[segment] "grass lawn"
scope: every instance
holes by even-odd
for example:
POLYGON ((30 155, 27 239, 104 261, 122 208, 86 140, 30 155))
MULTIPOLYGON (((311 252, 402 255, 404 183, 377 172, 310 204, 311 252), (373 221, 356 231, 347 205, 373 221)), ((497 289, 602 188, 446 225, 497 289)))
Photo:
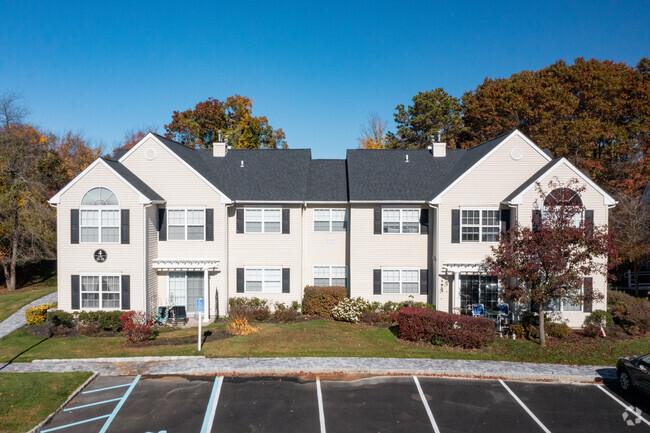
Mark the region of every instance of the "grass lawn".
POLYGON ((0 373, 0 433, 25 432, 34 427, 63 403, 72 392, 92 375, 88 372, 77 372, 73 373, 0 373))
MULTIPOLYGON (((35 359, 170 355, 204 355, 210 357, 292 357, 297 356, 316 357, 329 356, 352 357, 376 357, 462 359, 539 362, 592 365, 614 365, 618 357, 623 355, 645 353, 650 345, 650 337, 618 342, 602 339, 584 340, 580 343, 549 339, 547 348, 542 348, 536 343, 524 340, 497 339, 494 343, 483 349, 467 350, 423 344, 410 344, 399 341, 391 329, 324 320, 316 320, 306 322, 283 324, 257 323, 260 333, 207 342, 199 354, 195 344, 158 346, 133 347, 125 343, 124 337, 80 337, 41 339, 20 329, 0 340, 0 362, 7 362, 19 355, 13 362, 26 362, 35 359)), ((196 336, 195 329, 163 330, 157 340, 196 336)), ((205 329, 220 330, 225 324, 216 323, 205 329)))
POLYGON ((32 285, 24 287, 12 292, 4 290, 0 293, 0 321, 4 320, 22 307, 39 298, 56 291, 57 287, 57 282, 56 277, 51 277, 45 281, 32 285))

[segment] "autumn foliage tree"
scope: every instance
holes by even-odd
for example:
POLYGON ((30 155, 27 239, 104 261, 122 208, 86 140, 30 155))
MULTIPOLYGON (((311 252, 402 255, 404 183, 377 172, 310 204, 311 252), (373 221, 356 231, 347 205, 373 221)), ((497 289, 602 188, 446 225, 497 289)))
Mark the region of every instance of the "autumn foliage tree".
POLYGON ((545 345, 544 317, 546 307, 551 303, 568 302, 572 304, 580 304, 602 299, 604 295, 600 292, 582 290, 585 277, 598 274, 605 275, 611 263, 607 261, 608 256, 616 257, 614 240, 606 226, 597 226, 582 216, 584 211, 579 195, 583 190, 575 180, 564 186, 555 180, 548 184, 548 188, 537 185, 539 194, 538 207, 541 217, 534 227, 515 225, 501 238, 498 246, 492 248, 492 254, 485 259, 484 266, 488 273, 499 279, 505 297, 524 303, 534 305, 539 318, 540 344, 545 345))
POLYGON ((387 140, 387 124, 375 113, 371 113, 368 118, 367 124, 362 126, 361 131, 361 136, 357 138, 359 144, 359 148, 366 149, 381 149, 386 148, 387 140))
POLYGON ((195 107, 181 112, 177 111, 173 113, 171 123, 165 125, 168 137, 191 147, 211 148, 213 144, 217 139, 220 131, 229 137, 229 144, 235 148, 253 149, 258 148, 287 148, 285 133, 281 130, 272 128, 265 116, 252 116, 253 99, 239 95, 229 96, 224 102, 214 98, 197 103, 195 107))
POLYGON ((101 147, 95 148, 89 145, 87 141, 81 134, 68 131, 60 138, 53 137, 55 142, 54 147, 60 158, 61 162, 61 169, 66 180, 68 181, 72 179, 92 163, 96 159, 101 155, 101 147))

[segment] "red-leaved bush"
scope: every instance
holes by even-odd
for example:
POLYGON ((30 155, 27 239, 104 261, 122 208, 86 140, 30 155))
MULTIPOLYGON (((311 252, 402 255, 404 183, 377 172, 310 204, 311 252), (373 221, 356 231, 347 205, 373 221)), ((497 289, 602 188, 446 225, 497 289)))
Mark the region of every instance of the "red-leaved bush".
POLYGON ((399 310, 398 316, 399 334, 402 339, 414 341, 427 341, 438 344, 442 343, 465 348, 481 348, 496 338, 495 323, 490 319, 451 314, 422 307, 406 307, 399 310))
POLYGON ((145 341, 151 337, 151 328, 153 324, 152 320, 146 317, 143 313, 132 311, 126 311, 120 315, 120 320, 122 327, 122 333, 132 343, 145 341))

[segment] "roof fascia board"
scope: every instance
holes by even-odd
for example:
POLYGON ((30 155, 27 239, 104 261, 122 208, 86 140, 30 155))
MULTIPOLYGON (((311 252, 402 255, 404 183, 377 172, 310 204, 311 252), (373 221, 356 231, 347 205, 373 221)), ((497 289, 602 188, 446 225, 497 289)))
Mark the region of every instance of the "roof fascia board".
POLYGON ((303 203, 310 204, 346 204, 350 202, 348 201, 306 201, 303 203))
POLYGON ((171 150, 163 143, 151 132, 144 137, 125 154, 117 161, 120 163, 133 153, 137 149, 142 145, 147 138, 151 138, 155 141, 169 153, 174 157, 193 173, 207 184, 211 188, 220 195, 222 204, 229 204, 233 201, 223 193, 214 185, 210 182, 184 160, 171 150))
POLYGON ((352 200, 348 202, 351 203, 356 203, 360 204, 367 203, 387 203, 408 204, 420 204, 427 203, 427 201, 425 200, 352 200))
POLYGON ((101 163, 105 167, 119 179, 133 190, 139 197, 139 204, 151 204, 152 200, 147 197, 124 178, 102 159, 98 158, 66 185, 48 201, 51 204, 55 205, 60 203, 61 196, 96 166, 101 163))
POLYGON ((236 200, 232 203, 239 204, 266 204, 264 203, 280 204, 284 203, 291 204, 302 204, 305 202, 301 200, 294 201, 280 200, 236 200))
POLYGON ((541 175, 537 179, 511 200, 507 204, 520 205, 523 201, 523 196, 535 185, 541 181, 545 177, 552 173, 557 168, 561 165, 564 165, 568 167, 586 183, 596 190, 603 196, 603 204, 607 206, 615 206, 618 202, 569 161, 565 158, 561 158, 556 164, 551 167, 541 175))
POLYGON ((486 160, 499 149, 515 135, 520 137, 543 157, 548 161, 552 161, 552 158, 541 150, 535 143, 518 130, 515 130, 498 144, 498 145, 457 178, 446 188, 433 199, 429 202, 432 204, 441 204, 443 196, 463 179, 476 168, 486 160))

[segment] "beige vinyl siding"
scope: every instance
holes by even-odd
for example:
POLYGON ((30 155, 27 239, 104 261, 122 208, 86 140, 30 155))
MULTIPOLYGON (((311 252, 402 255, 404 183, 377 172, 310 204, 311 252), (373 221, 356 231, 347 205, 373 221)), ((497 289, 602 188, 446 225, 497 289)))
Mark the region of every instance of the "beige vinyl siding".
MULTIPOLYGON (((594 224, 598 226, 608 224, 608 208, 604 204, 602 195, 595 189, 582 181, 578 177, 574 171, 565 165, 561 165, 548 175, 539 181, 543 190, 547 193, 552 189, 547 186, 551 180, 565 184, 574 179, 580 180, 580 184, 586 188, 580 195, 584 205, 587 210, 593 210, 594 214, 594 224)), ((539 209, 542 202, 541 198, 537 189, 533 186, 523 197, 522 204, 518 206, 518 220, 521 225, 531 226, 532 222, 532 213, 533 209, 539 209)), ((602 300, 593 302, 592 310, 606 310, 607 281, 605 275, 593 275, 593 291, 601 293, 604 297, 602 300)), ((561 318, 568 321, 569 326, 574 327, 581 327, 587 313, 579 312, 563 312, 561 318)))
POLYGON ((147 252, 146 261, 147 265, 146 269, 147 275, 147 308, 149 313, 155 316, 157 312, 158 302, 158 280, 156 272, 152 266, 153 259, 158 257, 158 239, 157 222, 158 206, 153 205, 146 208, 146 227, 147 233, 146 238, 147 252))
MULTIPOLYGON (((350 257, 349 261, 350 287, 350 296, 355 297, 362 297, 372 302, 401 301, 408 300, 408 294, 393 294, 373 295, 373 270, 383 268, 406 267, 421 269, 427 269, 428 265, 427 254, 429 236, 418 234, 374 234, 374 206, 385 207, 403 207, 398 205, 378 205, 352 204, 350 212, 350 257)), ((418 289, 418 294, 414 294, 415 301, 427 302, 427 295, 420 295, 418 289)), ((405 204, 404 208, 415 208, 405 204)))
POLYGON ((314 209, 348 209, 348 224, 349 222, 349 208, 344 205, 309 205, 303 212, 304 217, 303 222, 304 244, 305 248, 304 257, 304 279, 301 286, 313 285, 313 272, 314 266, 346 266, 349 275, 348 246, 348 238, 350 233, 349 226, 347 231, 342 231, 326 232, 314 230, 314 209))
POLYGON ((139 203, 139 195, 117 177, 105 166, 101 162, 62 194, 60 203, 57 207, 58 278, 58 288, 59 308, 71 312, 71 275, 88 274, 94 273, 130 275, 131 309, 142 311, 144 306, 143 253, 143 205, 139 203), (70 244, 70 209, 79 209, 82 197, 90 189, 99 186, 109 188, 118 198, 121 209, 130 209, 130 244, 86 243, 70 244), (101 248, 107 252, 107 260, 103 263, 97 263, 94 259, 94 252, 101 248))
MULTIPOLYGON (((154 138, 148 138, 126 158, 121 162, 166 200, 165 208, 214 208, 214 241, 187 240, 183 241, 177 240, 157 241, 157 251, 152 258, 177 259, 211 259, 220 261, 220 269, 224 270, 225 220, 224 205, 218 192, 204 181, 181 162, 166 147, 161 145, 154 138), (156 153, 154 160, 149 160, 144 156, 148 149, 153 149, 156 153)), ((208 304, 210 315, 214 316, 217 312, 225 311, 226 300, 226 279, 225 272, 210 273, 210 298, 208 304), (216 305, 217 300, 220 305, 216 305)), ((159 272, 156 277, 158 298, 160 305, 167 303, 167 278, 165 273, 159 272)), ((154 219, 157 228, 158 218, 157 210, 154 219)), ((159 239, 157 229, 155 239, 159 239)))
POLYGON ((272 304, 276 302, 290 303, 294 301, 301 301, 303 292, 302 257, 303 252, 301 227, 303 210, 300 204, 287 204, 283 206, 277 206, 273 204, 262 204, 258 205, 241 205, 240 208, 279 207, 290 210, 290 234, 274 233, 236 233, 236 207, 228 207, 228 297, 256 297, 269 300, 272 304), (290 293, 265 294, 261 293, 237 293, 237 278, 236 269, 247 267, 273 267, 290 268, 290 293))

